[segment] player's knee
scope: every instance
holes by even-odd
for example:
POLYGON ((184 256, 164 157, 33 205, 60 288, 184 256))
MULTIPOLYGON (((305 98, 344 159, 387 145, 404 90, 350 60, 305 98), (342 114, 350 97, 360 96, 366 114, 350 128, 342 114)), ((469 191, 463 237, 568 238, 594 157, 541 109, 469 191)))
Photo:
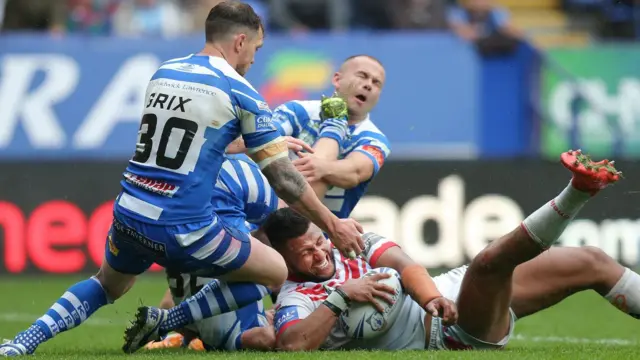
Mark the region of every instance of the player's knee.
POLYGON ((487 247, 480 252, 476 256, 472 261, 470 267, 473 268, 474 273, 483 274, 497 273, 508 270, 510 268, 505 260, 505 255, 497 249, 491 247, 487 247))
POLYGON ((131 289, 135 281, 135 276, 130 275, 120 274, 109 268, 102 267, 95 276, 95 277, 99 282, 110 300, 114 301, 118 299, 131 289))
POLYGON ((580 273, 585 275, 592 281, 597 282, 606 278, 606 274, 609 273, 608 269, 618 264, 600 248, 589 246, 577 248, 577 255, 576 259, 580 262, 580 273))

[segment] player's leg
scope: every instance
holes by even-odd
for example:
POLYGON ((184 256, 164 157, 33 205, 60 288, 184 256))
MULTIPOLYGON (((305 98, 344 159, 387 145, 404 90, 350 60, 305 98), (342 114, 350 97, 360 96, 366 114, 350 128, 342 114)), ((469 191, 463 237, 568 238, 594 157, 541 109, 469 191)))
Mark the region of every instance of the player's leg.
POLYGON ((0 346, 0 355, 20 355, 33 353, 40 344, 52 338, 58 334, 78 326, 86 320, 96 311, 105 305, 112 303, 128 291, 132 286, 135 280, 135 276, 147 270, 152 263, 125 246, 121 245, 110 230, 106 244, 105 258, 98 273, 90 278, 79 282, 70 287, 49 309, 43 316, 39 318, 26 330, 18 334, 10 344, 0 346), (23 350, 21 354, 18 350, 23 350))
POLYGON ((231 282, 255 282, 266 286, 273 290, 278 290, 286 279, 288 272, 284 259, 277 251, 249 235, 251 247, 250 253, 245 263, 238 269, 221 276, 220 279, 231 282))
POLYGON ((167 289, 160 302, 159 307, 159 308, 164 309, 169 309, 176 305, 175 304, 172 297, 170 289, 167 289))
POLYGON ((516 267, 534 258, 554 243, 571 220, 585 204, 591 196, 619 178, 618 172, 605 162, 597 164, 578 152, 567 152, 562 155, 562 163, 574 173, 571 183, 554 199, 533 213, 523 221, 522 226, 490 244, 473 259, 464 277, 457 302, 459 315, 458 325, 452 331, 462 329, 462 333, 456 335, 464 337, 469 336, 483 342, 495 345, 503 345, 512 328, 513 320, 510 313, 510 306, 512 291, 512 278, 516 267))
MULTIPOLYGON (((284 261, 279 253, 255 239, 249 238, 250 249, 243 245, 239 245, 239 250, 235 251, 236 255, 235 259, 228 258, 228 268, 232 267, 238 269, 229 272, 203 286, 199 291, 167 311, 166 320, 161 322, 159 329, 159 333, 166 333, 207 318, 236 310, 250 304, 263 299, 270 292, 267 287, 254 283, 258 278, 268 283, 278 272, 279 281, 277 287, 285 280, 287 272, 286 265, 282 268, 278 268, 277 261, 273 261, 276 257, 284 261), (266 261, 270 257, 272 261, 266 261)), ((141 326, 146 315, 140 314, 137 321, 141 326)), ((236 234, 233 240, 238 237, 249 235, 243 234, 236 234)), ((208 276, 202 272, 200 276, 208 276)), ((131 345, 127 346, 131 349, 131 345)))
POLYGON ((191 257, 197 259, 201 271, 195 271, 196 275, 206 277, 227 278, 234 282, 216 279, 203 286, 197 293, 167 311, 151 307, 143 307, 139 308, 132 326, 126 330, 123 351, 131 354, 150 341, 158 340, 162 335, 208 318, 233 311, 261 300, 270 292, 269 288, 253 282, 259 281, 278 287, 283 283, 288 272, 282 256, 274 250, 243 232, 228 228, 224 229, 212 229, 206 237, 210 242, 191 250, 191 257))
POLYGON ((202 340, 208 348, 214 348, 228 351, 247 350, 255 350, 266 351, 275 348, 275 331, 272 324, 268 320, 264 312, 264 304, 260 301, 244 307, 232 313, 226 313, 197 323, 198 332, 202 340))
POLYGON ((517 267, 513 276, 513 290, 511 307, 519 319, 547 308, 561 301, 574 293, 585 290, 594 290, 606 299, 618 309, 636 318, 640 312, 640 276, 629 269, 622 266, 598 248, 590 247, 574 247, 570 248, 552 248, 547 252, 517 267))

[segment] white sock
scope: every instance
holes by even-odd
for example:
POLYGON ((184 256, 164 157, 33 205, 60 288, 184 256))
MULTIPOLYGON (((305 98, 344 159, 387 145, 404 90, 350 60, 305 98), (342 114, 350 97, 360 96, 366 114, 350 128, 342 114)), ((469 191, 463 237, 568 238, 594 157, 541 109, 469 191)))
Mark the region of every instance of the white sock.
POLYGON ((626 267, 624 273, 616 284, 605 297, 610 303, 623 312, 628 314, 640 320, 640 275, 627 268, 626 267))
POLYGON ((529 235, 543 247, 548 248, 558 239, 568 224, 591 197, 590 194, 577 190, 570 183, 558 196, 528 216, 522 223, 529 235))

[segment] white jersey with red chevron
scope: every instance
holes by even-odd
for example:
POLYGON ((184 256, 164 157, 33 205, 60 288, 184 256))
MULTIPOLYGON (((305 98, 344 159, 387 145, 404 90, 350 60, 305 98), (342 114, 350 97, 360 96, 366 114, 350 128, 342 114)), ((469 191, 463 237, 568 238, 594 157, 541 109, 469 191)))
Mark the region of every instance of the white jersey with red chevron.
MULTIPOLYGON (((332 248, 334 262, 336 271, 333 278, 322 283, 299 281, 294 277, 290 277, 283 286, 278 297, 274 322, 277 334, 282 333, 285 329, 307 317, 323 303, 332 289, 342 284, 348 280, 360 278, 369 270, 376 267, 377 260, 383 252, 397 244, 373 233, 368 233, 363 236, 365 243, 364 257, 353 260, 343 257, 337 249, 332 248)), ((322 349, 425 349, 425 330, 424 323, 425 311, 415 302, 411 298, 407 298, 400 313, 393 326, 383 336, 373 339, 354 339, 348 336, 337 321, 326 341, 322 344, 322 349)))

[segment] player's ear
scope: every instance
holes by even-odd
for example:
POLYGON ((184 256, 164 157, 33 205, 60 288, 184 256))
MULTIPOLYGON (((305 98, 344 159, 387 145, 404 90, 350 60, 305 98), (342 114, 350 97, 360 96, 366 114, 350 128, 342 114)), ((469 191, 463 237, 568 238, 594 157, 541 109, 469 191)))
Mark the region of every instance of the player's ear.
POLYGON ((247 46, 247 35, 243 33, 242 33, 240 34, 239 34, 235 37, 234 46, 235 51, 239 53, 241 52, 243 48, 247 46))
POLYGON ((335 72, 332 78, 332 83, 333 87, 337 89, 341 75, 339 72, 335 72))

